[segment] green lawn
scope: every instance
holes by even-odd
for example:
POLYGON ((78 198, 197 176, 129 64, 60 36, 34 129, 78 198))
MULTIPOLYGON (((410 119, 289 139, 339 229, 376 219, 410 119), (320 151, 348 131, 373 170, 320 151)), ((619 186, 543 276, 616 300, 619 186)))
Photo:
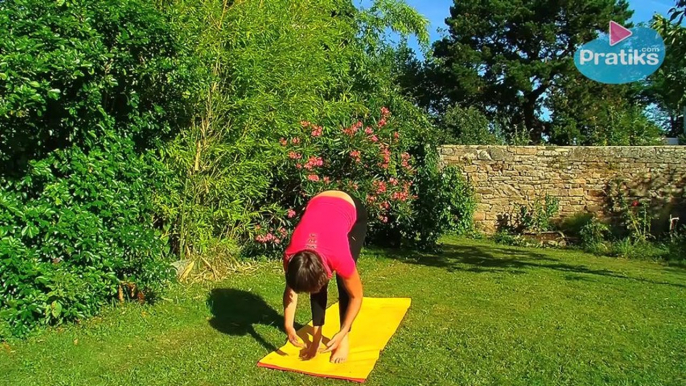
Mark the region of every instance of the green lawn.
MULTIPOLYGON (((367 252, 359 262, 367 296, 413 298, 412 307, 366 383, 373 385, 686 385, 686 270, 645 262, 600 258, 575 252, 510 248, 475 240, 449 239, 441 256, 398 258, 379 252, 367 252)), ((10 385, 322 385, 347 383, 258 368, 255 362, 286 340, 280 329, 282 280, 279 263, 273 262, 252 273, 236 275, 218 284, 176 288, 169 298, 155 306, 129 305, 111 310, 82 326, 44 333, 25 342, 12 342, 0 347, 0 383, 10 385)), ((308 322, 307 302, 301 302, 298 321, 308 322)))

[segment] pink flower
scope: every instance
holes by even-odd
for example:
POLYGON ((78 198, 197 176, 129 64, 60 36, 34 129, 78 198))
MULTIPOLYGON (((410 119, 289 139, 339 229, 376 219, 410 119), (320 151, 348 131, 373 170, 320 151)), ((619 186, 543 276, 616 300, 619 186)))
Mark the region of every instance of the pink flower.
POLYGON ((639 201, 633 201, 632 204, 633 207, 636 207, 640 205, 639 201))
POLYGON ((409 161, 411 157, 408 153, 406 153, 406 152, 402 154, 402 166, 409 170, 411 170, 411 165, 410 167, 409 161))
POLYGON ((288 142, 285 138, 281 138, 280 140, 280 144, 283 146, 285 146, 289 143, 288 142))
POLYGON ((404 192, 394 192, 392 195, 392 199, 395 200, 405 201, 408 199, 409 195, 408 193, 404 192))
POLYGON ((344 128, 343 131, 347 135, 352 137, 363 125, 362 122, 358 121, 357 123, 348 128, 344 128))
POLYGON ((382 116, 387 117, 389 114, 390 116, 390 110, 385 107, 383 107, 382 106, 381 111, 382 116))
POLYGON ((369 195, 368 194, 366 198, 369 203, 373 202, 377 199, 373 196, 369 195))
POLYGON ((308 161, 304 167, 308 170, 312 170, 314 167, 323 166, 323 162, 322 158, 313 156, 308 159, 308 161))
POLYGON ((381 119, 378 123, 378 127, 380 128, 385 126, 387 123, 386 119, 381 119))
POLYGON ((399 132, 394 132, 393 136, 396 140, 399 139, 400 135, 399 136, 399 132))
POLYGON ((260 225, 256 225, 255 228, 257 230, 261 230, 261 226, 260 225))
POLYGON ((291 141, 292 144, 299 144, 300 142, 300 138, 296 138, 298 137, 294 138, 291 141))
POLYGON ((389 181, 393 186, 397 186, 398 184, 398 180, 394 178, 390 178, 389 181))
POLYGON ((302 121, 300 122, 302 127, 307 127, 311 125, 311 123, 307 121, 302 121))
POLYGON ((379 215, 378 218, 380 220, 384 223, 387 223, 388 221, 388 217, 381 215, 379 215))
POLYGON ((317 181, 319 181, 319 176, 317 175, 308 175, 308 180, 316 182, 317 181))
POLYGON ((280 244, 281 240, 278 238, 274 238, 274 240, 273 240, 275 244, 280 244))
POLYGON ((297 169, 302 169, 303 167, 301 164, 297 163, 296 166, 297 169))
POLYGON ((326 175, 323 179, 323 181, 327 184, 331 183, 330 182, 330 178, 327 176, 326 175))
POLYGON ((368 136, 369 135, 373 134, 373 129, 371 127, 367 127, 365 130, 365 132, 368 136))
POLYGON ((292 152, 289 152, 289 158, 292 159, 301 159, 302 157, 302 155, 298 153, 294 152, 290 151, 292 152))
POLYGON ((386 183, 382 181, 374 181, 373 185, 377 188, 377 193, 381 194, 382 193, 386 192, 387 188, 386 183))
POLYGON ((379 140, 377 136, 376 135, 372 135, 370 138, 372 142, 378 142, 379 140))
MULTIPOLYGON (((285 236, 287 233, 286 229, 284 228, 280 228, 279 231, 282 236, 285 236)), ((293 215, 295 215, 295 212, 293 212, 293 215)))
POLYGON ((287 216, 289 219, 295 217, 296 213, 293 209, 289 209, 287 213, 287 216))
POLYGON ((318 137, 322 135, 323 130, 324 129, 320 126, 313 128, 312 134, 311 132, 312 137, 318 137))

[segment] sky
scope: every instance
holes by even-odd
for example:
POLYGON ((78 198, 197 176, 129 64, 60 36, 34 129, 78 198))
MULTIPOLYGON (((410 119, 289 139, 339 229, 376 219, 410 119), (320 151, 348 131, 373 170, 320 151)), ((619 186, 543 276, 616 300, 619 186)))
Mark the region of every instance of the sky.
MULTIPOLYGON (((442 34, 440 30, 446 27, 444 20, 449 16, 450 11, 450 7, 454 2, 451 0, 404 0, 429 20, 431 24, 429 28, 430 36, 432 42, 441 38, 442 34)), ((630 8, 635 11, 632 20, 635 24, 642 22, 648 22, 652 18, 653 14, 658 13, 667 16, 669 9, 675 4, 675 0, 629 0, 630 8)), ((372 0, 356 0, 357 4, 367 8, 372 2, 372 0)), ((414 39, 409 44, 416 49, 418 45, 414 39)))

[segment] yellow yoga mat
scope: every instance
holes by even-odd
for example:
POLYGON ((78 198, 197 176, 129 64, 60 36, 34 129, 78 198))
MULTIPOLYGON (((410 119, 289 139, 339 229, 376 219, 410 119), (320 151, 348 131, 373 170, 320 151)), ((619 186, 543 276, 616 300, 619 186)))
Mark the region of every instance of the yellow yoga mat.
MULTIPOLYGON (((288 343, 275 352, 270 353, 257 364, 261 367, 297 372, 315 376, 348 380, 358 382, 364 382, 373 369, 381 351, 386 345, 399 326, 411 304, 411 298, 364 298, 361 309, 354 323, 349 336, 350 342, 350 351, 347 362, 340 364, 333 364, 329 362, 331 353, 319 353, 314 359, 307 361, 300 359, 301 349, 288 343)), ((334 304, 326 310, 326 320, 323 330, 322 347, 340 329, 338 304, 334 304)), ((307 343, 312 341, 312 322, 297 332, 300 338, 307 343)))

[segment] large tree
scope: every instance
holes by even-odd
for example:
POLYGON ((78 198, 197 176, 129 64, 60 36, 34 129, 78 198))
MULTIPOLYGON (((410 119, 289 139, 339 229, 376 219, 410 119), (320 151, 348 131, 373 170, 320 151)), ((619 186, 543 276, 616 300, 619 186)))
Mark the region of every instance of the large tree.
POLYGON ((686 0, 678 1, 676 7, 671 10, 669 19, 656 14, 652 22, 652 28, 656 29, 664 37, 666 45, 665 61, 658 71, 649 78, 649 84, 645 94, 654 102, 665 117, 665 125, 671 135, 676 136, 684 132, 684 111, 686 107, 686 28, 681 25, 686 5, 686 0))
POLYGON ((514 124, 527 126, 534 142, 539 142, 544 135, 549 135, 552 125, 543 116, 544 102, 549 91, 561 80, 578 75, 573 63, 574 52, 580 45, 597 38, 599 31, 606 31, 611 20, 630 26, 627 20, 633 15, 625 0, 456 0, 450 10, 450 17, 446 19, 449 35, 433 45, 435 62, 430 65, 429 77, 435 85, 430 107, 440 113, 452 104, 466 104, 478 106, 488 115, 503 114, 509 116, 514 124))

